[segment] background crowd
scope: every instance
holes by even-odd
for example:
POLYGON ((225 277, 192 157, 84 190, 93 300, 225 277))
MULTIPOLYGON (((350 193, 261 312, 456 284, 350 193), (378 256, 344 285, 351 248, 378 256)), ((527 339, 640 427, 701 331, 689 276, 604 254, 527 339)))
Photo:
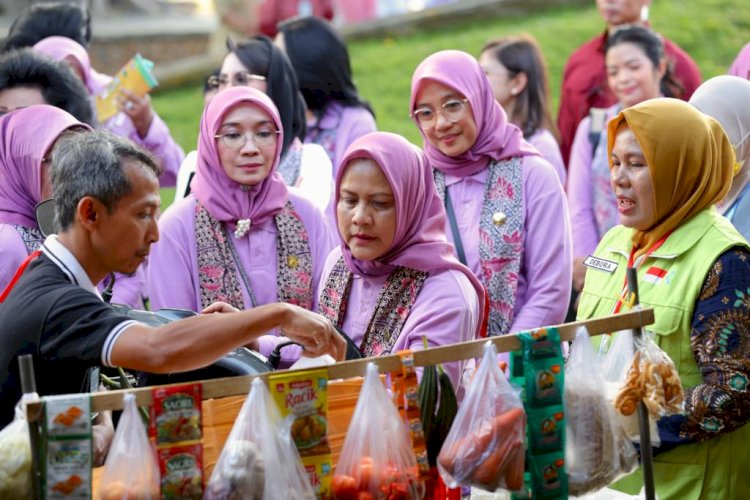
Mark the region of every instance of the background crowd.
MULTIPOLYGON (((641 302, 656 309, 656 341, 674 362, 687 393, 686 415, 660 419, 656 488, 662 498, 741 497, 750 491, 743 469, 750 464, 743 447, 750 435, 750 218, 750 44, 741 48, 727 75, 704 81, 692 57, 648 23, 648 0, 597 0, 603 30, 571 54, 564 69, 556 121, 544 53, 532 36, 493 37, 470 53, 457 50, 436 50, 411 69, 411 90, 399 108, 422 138, 416 146, 398 134, 379 130, 379 117, 354 83, 347 43, 326 19, 309 16, 279 22, 274 37, 228 38, 221 63, 206 79, 203 98, 192 105, 202 110, 195 151, 185 154, 147 96, 121 92, 116 116, 100 123, 91 99, 112 80, 90 66, 87 17, 80 7, 59 4, 32 7, 12 28, 0 56, 0 234, 0 289, 15 283, 17 268, 37 250, 60 244, 53 235, 45 240, 35 218, 35 205, 54 195, 63 247, 74 217, 62 218, 60 210, 86 215, 60 198, 67 180, 55 170, 66 164, 65 148, 79 141, 96 150, 98 130, 106 130, 147 151, 148 183, 176 189, 174 203, 131 214, 145 227, 127 265, 114 266, 114 302, 130 306, 230 313, 282 302, 316 312, 344 331, 367 357, 407 348, 446 345, 486 335, 503 335, 571 320, 617 313, 624 307, 622 284, 626 267, 636 266, 643 281, 641 302), (61 9, 42 31, 31 20, 35 9, 61 9)), ((112 320, 104 328, 101 347, 86 345, 88 363, 121 364, 133 362, 116 349, 119 335, 131 326, 112 320)), ((245 339, 245 345, 268 355, 288 334, 275 322, 266 334, 245 339)), ((455 363, 447 370, 462 397, 464 365, 455 363)), ((42 352, 52 360, 72 353, 54 344, 42 352)), ((638 491, 638 477, 618 483, 626 491, 638 491)), ((294 363, 302 351, 285 349, 283 363, 294 363)), ((115 234, 112 240, 91 239, 93 248, 116 244, 115 234)), ((119 197, 102 203, 115 214, 119 197)))

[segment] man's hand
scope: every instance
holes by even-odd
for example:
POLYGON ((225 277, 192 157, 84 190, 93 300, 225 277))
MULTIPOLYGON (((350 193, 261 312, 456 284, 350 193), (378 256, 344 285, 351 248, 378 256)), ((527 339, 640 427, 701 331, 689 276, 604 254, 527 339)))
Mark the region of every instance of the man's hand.
POLYGON ((110 411, 104 411, 99 413, 92 428, 94 460, 93 466, 98 467, 104 464, 112 441, 114 436, 114 426, 112 420, 110 411))
POLYGON ((313 357, 328 354, 338 361, 345 360, 347 343, 336 331, 329 320, 321 315, 293 305, 285 304, 286 308, 281 328, 284 334, 292 340, 302 345, 306 355, 313 357))
POLYGON ((240 310, 224 302, 218 301, 211 304, 200 312, 201 314, 224 313, 235 313, 240 311, 240 310))
POLYGON ((135 94, 125 89, 121 89, 117 99, 119 110, 128 116, 132 122, 138 134, 141 139, 145 138, 150 128, 153 118, 153 110, 151 104, 149 95, 147 94, 142 97, 135 94))

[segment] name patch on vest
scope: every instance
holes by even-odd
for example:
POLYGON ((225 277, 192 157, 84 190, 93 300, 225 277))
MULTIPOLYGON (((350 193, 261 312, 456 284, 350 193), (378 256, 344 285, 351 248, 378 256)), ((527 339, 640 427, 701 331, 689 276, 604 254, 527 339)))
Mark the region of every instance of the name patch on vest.
POLYGON ((588 256, 583 263, 588 267, 604 271, 609 273, 613 273, 619 265, 615 262, 604 259, 592 256, 588 256))

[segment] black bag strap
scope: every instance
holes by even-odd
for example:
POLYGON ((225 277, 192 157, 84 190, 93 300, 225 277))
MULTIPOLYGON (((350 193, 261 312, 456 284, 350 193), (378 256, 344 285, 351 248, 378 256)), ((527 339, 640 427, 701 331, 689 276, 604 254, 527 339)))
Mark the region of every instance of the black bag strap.
POLYGON ((451 200, 447 188, 445 189, 445 206, 453 237, 455 246, 459 261, 464 265, 468 266, 460 234, 451 200))

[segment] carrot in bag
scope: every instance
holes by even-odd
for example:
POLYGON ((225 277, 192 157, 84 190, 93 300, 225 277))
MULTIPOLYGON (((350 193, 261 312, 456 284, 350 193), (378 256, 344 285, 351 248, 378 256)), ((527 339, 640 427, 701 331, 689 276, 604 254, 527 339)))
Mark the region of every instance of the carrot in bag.
POLYGON ((473 486, 494 491, 500 487, 517 490, 519 464, 521 471, 521 484, 523 473, 523 463, 519 463, 519 454, 523 456, 525 432, 525 414, 518 394, 509 383, 497 364, 497 352, 493 343, 489 342, 484 347, 484 353, 481 362, 438 457, 438 469, 447 486, 453 488, 460 486, 473 486), (508 469, 513 469, 511 476, 513 485, 509 485, 506 479, 508 469))

